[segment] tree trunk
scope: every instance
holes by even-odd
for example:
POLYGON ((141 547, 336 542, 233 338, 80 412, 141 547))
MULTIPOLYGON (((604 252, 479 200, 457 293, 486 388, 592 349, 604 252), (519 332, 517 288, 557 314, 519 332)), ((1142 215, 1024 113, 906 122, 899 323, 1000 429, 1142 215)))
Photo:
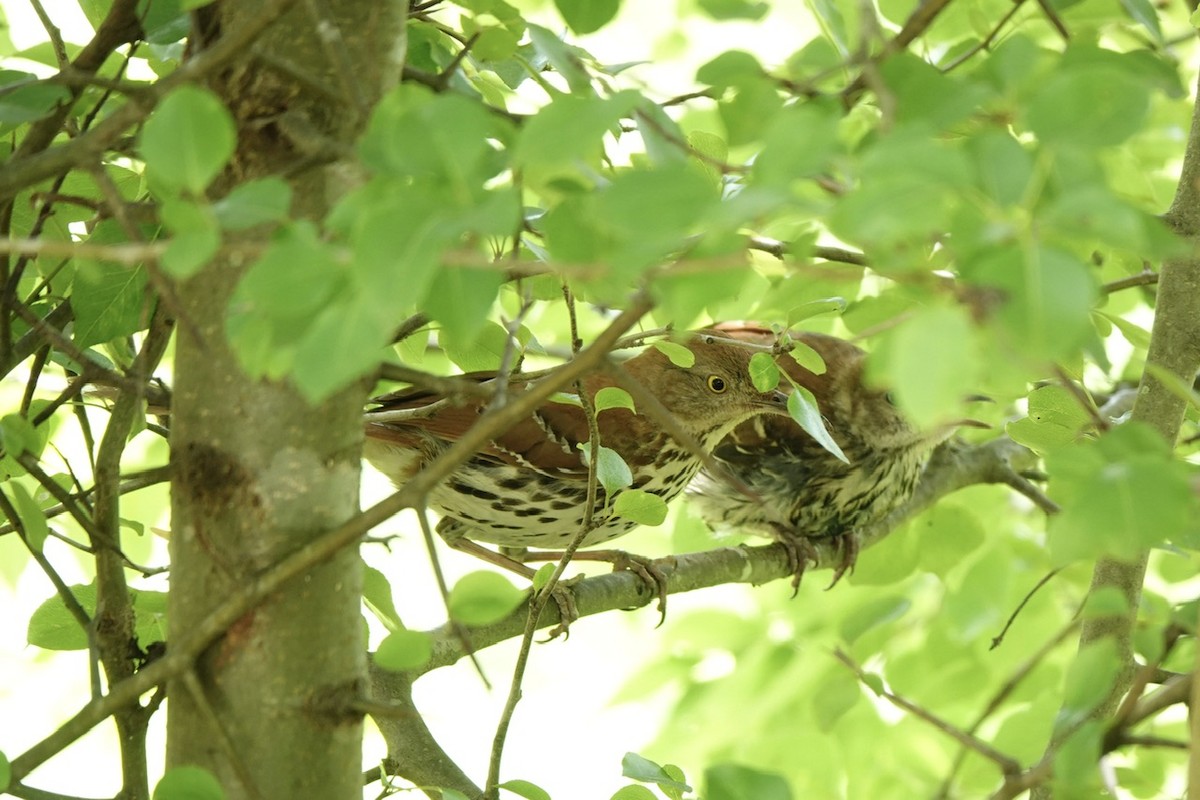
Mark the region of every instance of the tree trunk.
MULTIPOLYGON (((172 639, 195 626, 233 587, 356 513, 362 436, 361 409, 368 386, 352 385, 313 407, 288 383, 251 379, 241 371, 224 331, 228 300, 248 262, 219 258, 181 287, 172 424, 172 576, 169 615, 172 639)), ((346 703, 365 687, 365 640, 360 608, 361 566, 357 552, 349 549, 291 584, 237 621, 199 660, 194 671, 169 684, 167 766, 200 765, 216 775, 230 798, 361 798, 361 716, 346 703)), ((239 148, 222 182, 226 187, 265 175, 286 175, 293 186, 293 215, 320 220, 354 173, 326 155, 348 149, 377 97, 400 76, 405 4, 355 0, 292 3, 246 56, 210 82, 238 121, 239 148)), ((205 9, 197 18, 201 41, 208 41, 259 14, 264 3, 229 0, 205 9)))

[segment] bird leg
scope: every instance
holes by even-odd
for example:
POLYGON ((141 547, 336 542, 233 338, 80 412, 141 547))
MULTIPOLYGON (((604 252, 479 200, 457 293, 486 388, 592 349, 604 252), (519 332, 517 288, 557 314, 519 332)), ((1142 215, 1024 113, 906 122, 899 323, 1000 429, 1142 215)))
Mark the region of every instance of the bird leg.
MULTIPOLYGON (((573 561, 598 561, 612 564, 613 571, 624 570, 632 572, 642 580, 658 599, 658 608, 660 619, 656 627, 661 626, 665 620, 667 591, 667 576, 649 558, 614 549, 578 551, 571 556, 573 561)), ((550 561, 562 559, 563 553, 558 551, 516 551, 505 549, 510 555, 523 561, 543 560, 550 561)))
MULTIPOLYGON (((532 581, 536 572, 521 561, 504 554, 493 551, 469 539, 462 537, 446 538, 447 543, 455 549, 472 555, 494 565, 512 572, 532 581)), ((549 640, 565 634, 569 638, 569 625, 578 619, 579 615, 573 594, 568 585, 571 581, 559 581, 550 594, 558 607, 560 619, 559 625, 550 631, 549 640)))

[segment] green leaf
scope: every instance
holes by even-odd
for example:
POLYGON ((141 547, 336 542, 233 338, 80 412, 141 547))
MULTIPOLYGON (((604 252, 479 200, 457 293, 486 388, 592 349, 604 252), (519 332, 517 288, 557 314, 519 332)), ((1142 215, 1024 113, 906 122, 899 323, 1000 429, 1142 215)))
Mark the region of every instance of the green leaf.
POLYGON ((740 84, 763 77, 765 71, 756 57, 747 52, 738 50, 728 50, 700 67, 696 74, 696 81, 721 89, 740 84))
POLYGON ((1120 316, 1100 311, 1092 312, 1101 317, 1117 328, 1128 342, 1134 346, 1144 350, 1149 348, 1151 335, 1148 330, 1120 316))
POLYGON ((75 319, 73 342, 81 348, 110 341, 118 337, 131 334, 144 327, 147 317, 144 313, 147 272, 141 265, 133 266, 98 263, 80 263, 70 300, 75 319))
POLYGON ((614 19, 620 8, 620 0, 555 0, 555 5, 564 20, 575 34, 582 35, 598 31, 614 19))
POLYGON ((186 279, 201 269, 218 251, 221 240, 216 217, 212 208, 206 203, 180 198, 166 198, 161 205, 161 215, 164 223, 173 235, 161 259, 162 266, 170 276, 180 279, 186 279))
POLYGON ((793 796, 787 781, 780 775, 737 764, 717 764, 705 770, 706 800, 792 800, 793 796))
POLYGON ((892 333, 887 351, 885 384, 894 390, 898 405, 908 418, 921 429, 929 429, 957 415, 963 398, 976 386, 979 357, 974 344, 974 331, 965 310, 957 306, 939 306, 919 310, 892 333), (930 358, 929 353, 937 353, 937 358, 930 358))
POLYGON ((502 576, 494 572, 476 571, 463 576, 451 589, 448 600, 449 613, 453 618, 467 625, 480 626, 491 624, 505 618, 515 610, 528 595, 520 590, 502 576))
POLYGON ((395 632, 404 628, 396 609, 390 583, 384 574, 377 569, 368 565, 364 569, 364 578, 363 599, 367 606, 384 625, 389 632, 395 632))
POLYGON ((627 752, 622 759, 622 775, 644 783, 651 783, 684 791, 691 791, 691 787, 675 779, 659 764, 633 752, 627 752))
POLYGON ((603 387, 598 391, 593 399, 594 408, 597 415, 604 410, 612 408, 624 408, 636 413, 634 402, 631 396, 624 390, 618 387, 603 387))
POLYGON ((432 656, 432 637, 424 631, 414 631, 401 629, 393 632, 383 639, 374 654, 374 660, 382 669, 398 672, 417 669, 425 665, 432 656))
POLYGON ((5 790, 11 784, 11 765, 9 760, 3 752, 0 752, 0 791, 5 790))
POLYGON ((614 128, 622 117, 630 114, 641 100, 635 92, 621 92, 606 99, 588 95, 561 95, 544 107, 523 126, 513 152, 513 164, 531 172, 535 181, 547 181, 566 175, 579 176, 581 164, 598 168, 603 153, 602 142, 604 135, 614 128))
POLYGON ((1049 544, 1055 564, 1106 556, 1132 561, 1143 551, 1183 536, 1200 513, 1191 484, 1190 468, 1175 459, 1163 439, 1148 425, 1130 422, 1112 429, 1096 440, 1055 449, 1046 454, 1047 469, 1051 476, 1051 496, 1060 502, 1063 511, 1049 520, 1049 544))
POLYGON ((548 584, 551 577, 556 568, 556 563, 547 563, 538 568, 532 579, 532 584, 535 591, 540 591, 548 584))
POLYGON ((11 413, 0 418, 0 444, 7 455, 15 458, 23 453, 28 452, 35 457, 40 457, 48 436, 47 429, 35 429, 29 419, 19 413, 11 413))
POLYGON ((773 82, 763 79, 745 83, 737 87, 732 97, 721 102, 718 107, 718 112, 726 130, 728 143, 731 147, 752 144, 758 141, 768 129, 775 116, 783 107, 783 103, 773 82))
MULTIPOLYGON (((612 496, 618 491, 632 484, 633 478, 631 470, 621 455, 615 451, 601 445, 598 449, 598 453, 596 469, 597 478, 608 496, 612 496)), ((587 442, 576 445, 581 451, 585 465, 590 464, 591 445, 587 442)))
MULTIPOLYGON (((67 609, 61 598, 56 594, 40 604, 31 616, 27 632, 27 640, 31 645, 49 650, 83 650, 88 648, 88 638, 86 633, 67 609)), ((94 584, 69 586, 72 594, 89 615, 94 613, 96 604, 96 590, 94 584)))
POLYGON ((579 56, 578 49, 567 45, 553 32, 537 24, 528 24, 529 37, 537 51, 555 70, 566 79, 573 96, 594 95, 595 91, 591 84, 591 80, 579 56))
POLYGON ((751 356, 749 368, 752 382, 756 389, 761 392, 773 391, 778 385, 780 380, 780 370, 772 354, 765 352, 758 352, 751 356))
POLYGON ((822 375, 827 371, 827 366, 821 354, 815 349, 803 341, 791 339, 792 349, 788 351, 789 356, 799 365, 816 375, 822 375))
POLYGON ((970 283, 1001 290, 1003 299, 993 315, 994 322, 1014 350, 1029 360, 1051 360, 1064 358, 1077 351, 1090 329, 1090 315, 1097 293, 1095 282, 1087 267, 1073 254, 1049 248, 1023 250, 1013 247, 996 247, 963 269, 970 283))
POLYGON ((0 88, 5 89, 0 94, 0 124, 11 125, 18 125, 36 120, 46 116, 60 103, 68 101, 71 96, 69 90, 63 86, 42 81, 34 74, 10 70, 0 70, 0 88))
POLYGON ((839 634, 846 643, 852 644, 865 633, 874 628, 894 621, 904 616, 912 608, 912 601, 902 596, 884 596, 861 602, 843 618, 839 626, 839 634))
POLYGON ((1150 107, 1150 92, 1127 72, 1107 65, 1088 63, 1073 69, 1055 70, 1034 94, 1028 105, 1027 124, 1043 141, 1070 146, 1101 147, 1119 144, 1140 130, 1150 107))
POLYGON ((856 679, 846 669, 836 669, 823 677, 820 685, 821 691, 814 693, 812 700, 813 711, 819 730, 826 734, 830 733, 837 722, 862 699, 862 692, 856 679))
POLYGON ((246 182, 237 186, 223 198, 213 204, 212 208, 221 229, 234 231, 245 230, 265 223, 282 221, 287 215, 292 199, 291 187, 279 177, 269 177, 246 182))
POLYGON ((699 6, 702 11, 714 19, 719 20, 742 19, 756 21, 761 19, 769 10, 769 4, 760 0, 699 0, 699 6))
POLYGON ((713 190, 720 190, 723 183, 723 175, 716 165, 728 161, 728 146, 724 139, 713 133, 705 131, 692 131, 687 134, 687 142, 690 150, 695 154, 694 162, 702 170, 712 184, 713 190))
POLYGON ((825 426, 814 396, 808 389, 794 382, 787 374, 783 373, 792 385, 792 390, 789 394, 787 404, 790 416, 826 450, 845 463, 850 463, 838 444, 832 438, 825 426))
POLYGON ((135 634, 139 647, 144 650, 154 643, 166 641, 167 629, 167 608, 168 594, 164 592, 130 589, 129 593, 135 616, 135 634))
POLYGON ((1110 638, 1103 638, 1081 647, 1067 674, 1062 708, 1056 725, 1061 729, 1082 721, 1090 711, 1102 702, 1112 688, 1121 668, 1121 660, 1117 652, 1117 643, 1110 638))
POLYGON ((9 482, 13 495, 13 503, 20 518, 29 547, 36 552, 40 552, 49 534, 48 524, 43 510, 28 492, 22 484, 15 482, 9 482))
POLYGON ((839 116, 834 110, 814 103, 786 107, 775 118, 764 134, 763 149, 755 158, 751 171, 751 179, 760 185, 775 187, 788 187, 796 180, 814 175, 828 169, 828 161, 838 147, 838 132, 839 116), (797 147, 796 142, 804 142, 804 147, 797 147))
POLYGON ((478 335, 505 279, 500 270, 459 267, 442 267, 435 274, 423 307, 428 315, 442 324, 445 335, 457 341, 471 341, 478 335))
POLYGON ((231 116, 218 97, 210 92, 192 85, 185 85, 169 93, 143 127, 140 148, 150 178, 171 192, 186 191, 200 195, 233 154, 236 143, 236 130, 231 116))
POLYGON ((695 355, 691 350, 684 346, 674 342, 663 340, 653 342, 653 346, 665 355, 675 366, 687 369, 692 367, 695 363, 695 355))
POLYGON ((1015 441, 1039 452, 1043 452, 1076 441, 1082 432, 1091 427, 1092 419, 1085 409, 1081 407, 1079 399, 1069 390, 1057 384, 1051 384, 1034 390, 1027 398, 1028 417, 1007 424, 1006 430, 1015 441))
POLYGON ((551 800, 549 793, 531 782, 518 779, 501 782, 499 787, 528 800, 551 800))
POLYGON ((613 506, 613 514, 636 522, 641 525, 654 526, 660 525, 665 521, 668 510, 666 502, 658 496, 639 489, 626 489, 617 494, 613 506))
POLYGON ((153 790, 152 800, 223 800, 226 796, 217 779, 207 770, 197 766, 182 766, 168 769, 153 790))
POLYGON ((630 784, 621 788, 611 796, 610 800, 658 800, 656 795, 649 789, 644 786, 637 784, 630 784))

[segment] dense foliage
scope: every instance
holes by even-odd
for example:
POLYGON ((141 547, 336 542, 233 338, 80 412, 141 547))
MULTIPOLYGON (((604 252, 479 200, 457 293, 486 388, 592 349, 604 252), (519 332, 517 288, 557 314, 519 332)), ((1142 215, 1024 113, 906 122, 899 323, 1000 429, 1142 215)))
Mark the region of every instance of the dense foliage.
MULTIPOLYGON (((613 798, 1013 797, 1033 788, 1060 797, 1177 797, 1200 750, 1183 711, 1195 665, 1200 521, 1196 371, 1200 364, 1200 267, 1191 254, 1200 225, 1200 146, 1191 136, 1197 52, 1190 7, 1133 0, 808 1, 802 11, 755 0, 682 0, 673 6, 679 29, 655 38, 639 29, 644 5, 613 0, 414 0, 377 103, 348 63, 360 31, 336 30, 344 0, 203 3, 195 0, 78 0, 96 36, 84 47, 64 41, 54 23, 72 2, 32 3, 50 41, 20 51, 1 40, 0 92, 4 394, 0 574, 13 586, 33 572, 46 599, 28 621, 28 664, 43 650, 89 650, 91 665, 68 690, 85 713, 44 740, 6 737, 0 788, 34 798, 27 773, 121 707, 123 732, 124 797, 143 797, 156 776, 127 767, 169 680, 207 681, 199 652, 320 552, 262 568, 223 625, 165 662, 167 561, 149 531, 164 533, 174 336, 222 336, 248 385, 294 387, 298 403, 364 402, 379 376, 421 385, 459 371, 548 367, 585 356, 597 337, 741 318, 850 336, 871 351, 871 377, 926 429, 966 415, 989 422, 941 451, 926 496, 875 530, 853 574, 830 592, 811 574, 793 600, 782 582, 749 593, 753 604, 669 613, 652 652, 638 653, 620 701, 674 698, 657 740, 623 762, 631 783, 613 798), (314 73, 266 44, 274 25, 320 31, 322 57, 337 66, 314 73), (233 90, 249 74, 328 109, 258 108, 233 90), (716 45, 724 30, 788 31, 780 58, 716 45), (119 583, 134 642, 93 624, 119 583), (193 318, 188 293, 217 284, 229 290, 214 317, 193 318), (303 193, 315 172, 332 176, 320 201, 303 193), (211 35, 232 5, 246 22, 211 35), (681 89, 655 84, 668 68, 681 89), (995 402, 964 407, 979 392, 995 402)), ((385 572, 370 568, 364 591, 380 665, 413 679, 462 657, 461 629, 409 630, 385 572)), ((648 547, 714 555, 673 566, 671 591, 786 576, 776 548, 748 548, 745 571, 718 562, 730 542, 678 507, 648 547)), ((479 647, 522 633, 527 595, 491 573, 470 574, 450 589, 447 608, 479 647)), ((222 796, 210 771, 169 761, 157 798, 222 796)), ((584 615, 648 600, 616 575, 578 585, 584 615)), ((419 733, 384 730, 399 775, 417 782, 396 743, 419 733)), ((442 784, 453 798, 485 786, 483 774, 442 784)), ((413 711, 381 677, 373 701, 413 711)), ((501 791, 546 798, 532 773, 501 791)), ((293 445, 286 427, 265 433, 281 453, 293 445)), ((501 735, 486 789, 510 777, 500 767, 501 735)), ((550 647, 589 648, 586 620, 568 642, 550 647)), ((596 797, 585 785, 555 796, 596 797)), ((71 770, 69 751, 46 769, 71 770)), ((390 510, 419 505, 406 494, 390 510)))

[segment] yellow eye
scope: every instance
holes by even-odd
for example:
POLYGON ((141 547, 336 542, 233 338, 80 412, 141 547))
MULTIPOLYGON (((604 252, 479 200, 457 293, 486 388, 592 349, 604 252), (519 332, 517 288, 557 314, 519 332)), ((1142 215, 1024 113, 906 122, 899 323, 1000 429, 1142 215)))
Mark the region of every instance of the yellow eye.
POLYGON ((718 394, 724 393, 728 387, 726 381, 719 376, 711 375, 707 379, 707 385, 710 390, 718 394))

